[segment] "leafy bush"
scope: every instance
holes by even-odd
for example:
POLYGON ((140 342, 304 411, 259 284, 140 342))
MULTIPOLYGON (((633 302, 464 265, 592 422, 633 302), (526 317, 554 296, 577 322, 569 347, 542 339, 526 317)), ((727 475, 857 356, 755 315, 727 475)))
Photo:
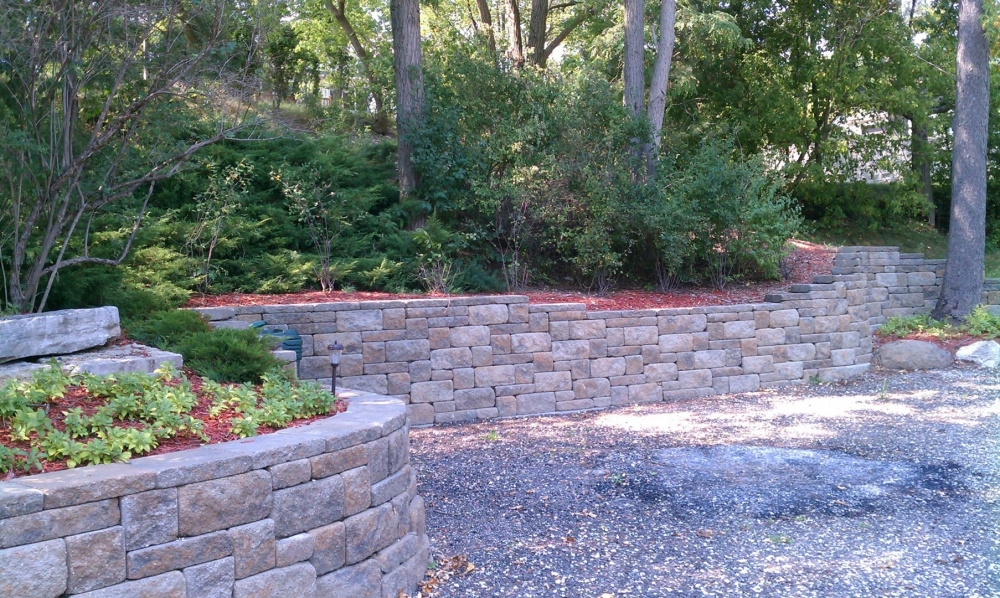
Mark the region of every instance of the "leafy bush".
POLYGON ((246 383, 260 383, 266 373, 280 368, 282 363, 271 354, 274 341, 261 336, 254 330, 219 329, 211 331, 188 334, 166 347, 183 355, 185 364, 200 375, 221 382, 246 383))
POLYGON ((667 276, 700 279, 704 272, 712 284, 721 289, 733 278, 755 273, 770 278, 779 278, 779 262, 786 253, 786 241, 797 232, 801 224, 799 212, 793 201, 781 193, 782 180, 768 171, 760 156, 744 157, 731 142, 708 139, 680 159, 674 170, 666 175, 667 190, 654 204, 654 213, 650 219, 655 225, 660 261, 667 276))

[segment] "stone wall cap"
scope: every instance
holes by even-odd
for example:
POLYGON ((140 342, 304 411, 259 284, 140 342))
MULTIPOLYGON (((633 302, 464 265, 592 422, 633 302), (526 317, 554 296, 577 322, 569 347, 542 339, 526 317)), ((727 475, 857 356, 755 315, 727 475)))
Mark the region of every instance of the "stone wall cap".
POLYGON ((44 507, 44 494, 39 490, 22 486, 14 482, 0 482, 0 519, 15 517, 41 511, 44 507))
MULTIPOLYGON (((32 475, 16 479, 16 484, 39 491, 44 495, 44 509, 51 509, 108 499, 149 490, 155 487, 156 475, 152 472, 136 468, 126 463, 113 463, 115 464, 94 465, 32 475)), ((1 488, 7 484, 0 484, 1 488)))
POLYGON ((96 465, 22 477, 10 482, 0 482, 0 519, 55 508, 97 501, 158 488, 168 488, 241 474, 252 470, 306 458, 325 452, 379 439, 404 426, 406 421, 406 407, 402 401, 367 392, 348 391, 349 405, 346 412, 303 425, 280 430, 274 433, 168 453, 136 458, 127 463, 96 465))
POLYGON ((587 308, 585 303, 570 303, 533 304, 529 304, 529 313, 557 312, 566 311, 585 311, 587 308))

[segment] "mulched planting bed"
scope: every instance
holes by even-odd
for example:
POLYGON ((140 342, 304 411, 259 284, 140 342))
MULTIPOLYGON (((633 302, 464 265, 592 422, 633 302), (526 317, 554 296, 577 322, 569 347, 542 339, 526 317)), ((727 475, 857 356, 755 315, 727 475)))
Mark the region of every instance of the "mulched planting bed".
POLYGON ((884 597, 962 598, 1000 595, 1000 544, 995 533, 1000 510, 1000 379, 994 371, 962 367, 930 372, 868 374, 846 383, 803 385, 761 392, 552 417, 538 417, 418 429, 411 431, 412 456, 427 509, 427 526, 439 567, 430 572, 422 595, 437 598, 490 598, 728 596, 857 598, 884 597))
MULTIPOLYGON (((186 380, 198 400, 186 413, 202 424, 201 435, 188 431, 180 431, 171 436, 157 439, 157 445, 151 451, 130 455, 134 457, 156 455, 241 439, 241 435, 234 433, 233 428, 234 419, 242 416, 232 407, 219 410, 213 415, 213 395, 205 390, 206 381, 188 368, 184 368, 180 374, 186 380)), ((53 429, 59 432, 67 432, 66 413, 78 408, 84 417, 91 417, 102 407, 109 403, 108 397, 95 396, 82 382, 66 386, 63 396, 53 396, 29 405, 32 410, 44 410, 53 429)), ((0 448, 18 449, 29 452, 38 439, 38 432, 31 432, 26 439, 15 439, 12 434, 12 419, 0 417, 0 448)), ((66 458, 40 460, 41 469, 33 468, 30 472, 14 469, 6 473, 0 472, 0 481, 9 480, 22 475, 63 470, 69 468, 66 458)), ((347 410, 348 401, 338 398, 333 403, 328 413, 292 419, 285 427, 297 427, 347 410)), ((148 424, 136 419, 116 419, 114 421, 114 428, 143 430, 151 428, 148 424)), ((282 427, 261 424, 256 427, 256 434, 266 434, 279 431, 282 427)), ((182 378, 176 377, 164 384, 168 387, 179 388, 182 378)), ((84 443, 96 437, 92 435, 76 439, 84 443)), ((259 394, 262 387, 256 386, 253 390, 259 394)), ((230 388, 238 385, 223 385, 230 388)))
MULTIPOLYGON (((554 289, 530 289, 523 293, 509 293, 517 295, 527 295, 532 304, 573 302, 584 303, 589 310, 653 309, 753 303, 762 301, 765 295, 784 291, 791 283, 810 283, 815 275, 829 274, 836 248, 793 239, 791 243, 792 250, 785 263, 789 273, 786 280, 749 283, 732 282, 725 289, 703 288, 684 288, 666 293, 647 290, 617 290, 602 296, 583 292, 554 289)), ((335 291, 327 293, 316 291, 306 291, 297 293, 269 295, 236 293, 198 296, 188 301, 185 307, 203 307, 361 301, 450 297, 442 294, 399 294, 372 292, 353 292, 335 291)))

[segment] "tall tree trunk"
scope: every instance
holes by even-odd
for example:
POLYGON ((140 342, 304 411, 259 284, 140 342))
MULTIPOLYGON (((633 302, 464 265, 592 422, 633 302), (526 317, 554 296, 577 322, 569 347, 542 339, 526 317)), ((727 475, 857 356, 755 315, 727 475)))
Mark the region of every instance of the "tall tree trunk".
POLYGON ((675 41, 676 7, 676 0, 661 0, 660 21, 660 34, 650 87, 647 111, 651 129, 651 143, 646 152, 647 175, 651 177, 655 174, 657 158, 661 144, 663 126, 667 97, 669 77, 675 41))
POLYGON ((531 63, 537 66, 543 66, 546 58, 546 46, 547 24, 549 4, 548 0, 532 0, 531 12, 529 26, 528 45, 531 50, 531 63))
POLYGON ((523 66, 525 61, 520 10, 519 9, 519 0, 508 0, 512 30, 511 35, 509 55, 515 66, 519 68, 523 66))
POLYGON ((420 32, 420 17, 418 0, 391 0, 390 6, 392 31, 397 105, 398 152, 398 165, 401 196, 405 198, 414 191, 417 181, 412 162, 412 141, 411 136, 423 115, 424 93, 422 75, 422 56, 420 32))
POLYGON ((487 46, 491 56, 495 58, 497 50, 494 30, 490 8, 487 0, 476 0, 479 14, 484 27, 487 41, 487 46))
POLYGON ((624 104, 628 112, 635 118, 641 118, 645 113, 644 93, 645 89, 644 70, 644 0, 625 0, 625 10, 624 33, 625 37, 623 81, 624 85, 624 104))
POLYGON ((989 111, 989 49, 982 22, 983 10, 982 0, 959 0, 955 117, 952 124, 954 134, 951 214, 946 269, 940 296, 931 316, 936 318, 963 319, 980 301, 984 275, 987 135, 989 111))
POLYGON ((376 113, 372 128, 374 133, 383 135, 389 133, 389 121, 384 105, 384 97, 383 92, 376 78, 371 65, 371 58, 346 15, 345 6, 345 0, 326 0, 326 6, 344 32, 352 48, 361 62, 363 70, 370 86, 376 113))
POLYGON ((927 214, 928 222, 932 227, 936 225, 936 210, 934 200, 931 176, 927 122, 925 118, 919 117, 910 118, 911 125, 911 168, 920 181, 921 191, 927 203, 927 214))

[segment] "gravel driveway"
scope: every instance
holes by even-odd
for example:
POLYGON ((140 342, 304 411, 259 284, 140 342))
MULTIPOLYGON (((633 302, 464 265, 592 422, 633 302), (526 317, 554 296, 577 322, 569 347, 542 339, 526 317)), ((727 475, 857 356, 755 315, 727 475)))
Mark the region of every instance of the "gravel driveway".
POLYGON ((1000 411, 1000 376, 971 368, 904 374, 875 373, 842 385, 818 385, 557 417, 528 418, 413 430, 411 440, 435 555, 440 557, 465 556, 475 569, 440 582, 433 597, 545 597, 616 598, 620 596, 957 597, 1000 596, 1000 445, 997 434, 1000 411))

